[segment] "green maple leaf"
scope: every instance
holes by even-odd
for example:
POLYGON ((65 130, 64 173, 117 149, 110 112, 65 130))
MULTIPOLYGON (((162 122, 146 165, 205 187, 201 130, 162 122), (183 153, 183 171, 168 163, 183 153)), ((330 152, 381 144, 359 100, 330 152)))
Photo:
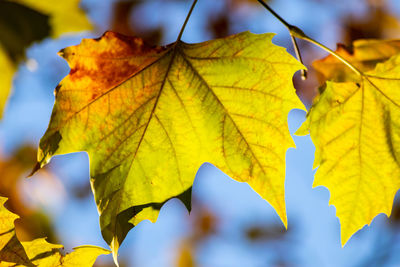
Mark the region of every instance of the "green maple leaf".
MULTIPOLYGON (((349 60, 356 63, 362 73, 357 76, 353 74, 349 75, 343 70, 346 66, 339 67, 332 59, 330 65, 334 66, 338 73, 325 72, 328 78, 344 81, 340 83, 328 81, 309 112, 306 121, 297 133, 306 135, 309 131, 316 148, 314 167, 319 166, 315 177, 314 186, 326 186, 329 190, 331 195, 330 204, 334 205, 341 224, 341 240, 343 246, 351 236, 365 225, 370 224, 374 217, 381 213, 390 215, 395 194, 400 187, 400 123, 400 55, 393 52, 399 49, 399 41, 382 41, 380 47, 378 41, 358 41, 362 46, 360 50, 355 50, 349 60), (371 68, 371 61, 364 58, 375 58, 375 66, 371 68), (385 60, 386 55, 396 54, 389 59, 385 60), (379 52, 382 48, 386 53, 379 52)), ((318 63, 321 67, 327 64, 325 60, 318 63)))
POLYGON ((42 267, 54 267, 58 266, 62 267, 87 266, 93 266, 93 265, 99 255, 111 253, 108 250, 94 246, 83 246, 75 248, 73 252, 69 253, 64 256, 62 253, 63 246, 46 242, 44 238, 35 239, 35 240, 27 242, 20 242, 15 234, 14 220, 19 217, 8 210, 3 206, 7 199, 3 197, 0 197, 0 266, 26 266, 31 267, 35 266, 42 267))
POLYGON ((256 35, 247 32, 220 39, 197 44, 189 44, 179 41, 166 47, 149 47, 140 39, 108 32, 98 40, 84 39, 80 45, 64 49, 61 53, 71 66, 71 72, 56 89, 56 101, 48 130, 41 140, 38 155, 39 166, 46 164, 54 155, 86 150, 89 154, 91 181, 100 216, 100 223, 103 236, 113 249, 114 254, 130 229, 144 219, 155 221, 162 205, 172 197, 179 197, 189 209, 192 184, 198 168, 205 162, 211 162, 237 181, 246 182, 273 206, 285 225, 287 221, 284 196, 285 154, 287 149, 294 145, 288 130, 287 116, 290 109, 303 107, 296 95, 291 80, 294 72, 303 67, 283 49, 272 44, 273 34, 256 35))

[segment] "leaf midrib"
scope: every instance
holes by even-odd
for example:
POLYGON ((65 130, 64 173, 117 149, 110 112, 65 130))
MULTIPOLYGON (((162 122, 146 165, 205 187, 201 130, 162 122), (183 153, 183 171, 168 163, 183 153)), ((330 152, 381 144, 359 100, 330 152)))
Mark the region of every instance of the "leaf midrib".
MULTIPOLYGON (((172 49, 171 58, 166 71, 162 82, 160 86, 160 89, 155 100, 154 105, 149 116, 149 118, 144 129, 137 145, 130 164, 127 175, 123 177, 124 181, 120 190, 124 191, 127 179, 131 170, 136 157, 148 128, 149 125, 153 117, 159 101, 160 97, 162 93, 167 80, 167 78, 172 66, 179 48, 179 40, 171 48, 168 52, 158 59, 151 64, 145 67, 144 69, 148 68, 168 55, 172 49)), ((122 197, 118 197, 118 204, 116 208, 117 209, 113 209, 115 216, 116 217, 120 211, 120 209, 122 202, 122 197)), ((117 224, 116 219, 111 221, 115 223, 114 224, 113 235, 115 235, 117 231, 117 224)))
MULTIPOLYGON (((256 156, 252 148, 247 140, 243 134, 233 118, 231 116, 227 109, 212 89, 210 85, 208 84, 197 70, 187 58, 187 57, 183 51, 182 53, 182 57, 188 65, 212 94, 217 102, 218 102, 237 130, 242 139, 246 144, 250 151, 252 156, 255 160, 257 164, 265 175, 267 174, 267 173, 264 168, 266 168, 264 167, 256 156)), ((264 180, 270 185, 270 189, 273 193, 275 196, 276 192, 275 189, 272 185, 270 181, 267 179, 264 180)), ((279 207, 282 211, 282 207, 279 201, 279 207)))

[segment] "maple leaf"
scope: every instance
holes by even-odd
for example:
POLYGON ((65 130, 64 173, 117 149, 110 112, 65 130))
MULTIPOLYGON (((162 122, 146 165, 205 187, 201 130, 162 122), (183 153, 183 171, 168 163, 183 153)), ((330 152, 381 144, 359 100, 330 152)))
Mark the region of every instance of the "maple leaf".
POLYGON ((0 120, 8 97, 12 82, 12 78, 15 70, 15 67, 8 55, 5 52, 0 43, 0 63, 1 61, 0 68, 0 120))
POLYGON ((4 1, 0 1, 0 23, 2 27, 0 38, 0 119, 11 88, 13 76, 18 64, 25 58, 25 49, 35 41, 39 41, 48 36, 57 37, 65 33, 92 29, 91 25, 84 13, 79 7, 79 0, 60 1, 34 0, 22 0, 4 1))
MULTIPOLYGON (((336 212, 341 224, 341 240, 343 246, 352 235, 366 224, 370 224, 374 217, 380 213, 384 213, 390 216, 395 194, 400 187, 400 170, 399 166, 400 146, 400 55, 398 54, 383 62, 377 64, 373 70, 364 72, 359 75, 357 82, 348 82, 338 83, 328 81, 307 115, 307 119, 299 130, 297 134, 307 134, 309 130, 316 149, 314 167, 319 166, 315 177, 314 186, 326 186, 331 193, 330 203, 336 207, 336 212)), ((363 59, 356 56, 363 54, 355 51, 353 61, 358 61, 363 70, 371 68, 364 65, 363 59)), ((349 79, 354 80, 355 76, 347 77, 346 75, 339 79, 349 79)), ((376 41, 372 43, 372 49, 379 48, 376 41)), ((382 42, 382 47, 386 50, 387 42, 382 42)), ((366 44, 369 42, 358 42, 366 44)))
POLYGON ((271 44, 272 34, 257 35, 246 32, 225 38, 197 44, 189 44, 179 41, 166 47, 149 47, 139 38, 125 36, 108 31, 99 39, 84 39, 80 45, 67 48, 60 52, 72 68, 69 75, 56 88, 56 100, 49 127, 40 142, 38 156, 38 167, 43 166, 54 155, 86 150, 89 154, 91 181, 100 216, 100 222, 103 236, 115 253, 129 230, 144 219, 155 221, 162 205, 173 197, 179 197, 190 210, 191 188, 198 168, 205 162, 211 162, 237 181, 246 182, 275 208, 285 225, 287 220, 284 197, 285 155, 287 149, 294 145, 288 130, 287 116, 290 109, 303 107, 296 95, 291 80, 294 72, 303 67, 282 48, 271 44))
MULTIPOLYGON (((400 53, 400 40, 379 40, 370 39, 366 40, 358 40, 354 41, 351 47, 347 47, 339 43, 337 49, 335 52, 344 58, 361 71, 369 71, 374 69, 377 63, 380 63, 385 61, 396 54, 400 53)), ((359 76, 335 57, 329 54, 326 58, 313 62, 313 66, 322 76, 319 77, 321 83, 329 80, 337 82, 352 81, 356 82, 359 80, 359 76)))
POLYGON ((51 32, 53 37, 58 37, 61 35, 66 33, 77 32, 85 30, 91 30, 92 26, 90 22, 86 16, 84 12, 79 6, 81 0, 55 1, 50 2, 46 0, 10 0, 10 1, 26 6, 35 10, 45 15, 49 16, 49 20, 51 27, 51 32))
POLYGON ((6 261, 13 262, 17 264, 24 264, 27 266, 33 266, 29 260, 23 247, 16 237, 14 226, 14 220, 19 217, 6 209, 3 206, 7 199, 0 196, 0 263, 6 261))
POLYGON ((79 266, 86 267, 92 267, 99 255, 106 255, 111 253, 110 251, 100 247, 88 245, 84 246, 75 247, 72 252, 68 253, 65 255, 61 254, 63 247, 62 245, 48 243, 44 238, 39 238, 32 241, 26 242, 21 242, 25 249, 32 263, 36 266, 49 266, 72 267, 79 266))
POLYGON ((56 244, 50 244, 43 238, 36 239, 28 242, 21 242, 19 241, 15 232, 14 221, 15 219, 19 218, 17 215, 7 210, 4 206, 4 204, 7 200, 7 198, 0 197, 0 260, 1 266, 58 266, 62 267, 87 266, 93 266, 93 265, 99 255, 111 253, 110 251, 96 246, 83 246, 75 248, 73 252, 69 253, 64 256, 61 252, 64 246, 56 244))

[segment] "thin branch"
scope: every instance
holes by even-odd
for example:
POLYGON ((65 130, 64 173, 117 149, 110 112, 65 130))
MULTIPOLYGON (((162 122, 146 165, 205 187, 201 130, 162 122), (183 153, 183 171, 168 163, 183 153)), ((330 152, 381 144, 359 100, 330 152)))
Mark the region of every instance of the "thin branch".
POLYGON ((265 2, 262 0, 257 0, 260 4, 264 6, 272 15, 280 21, 283 25, 289 29, 292 25, 291 25, 278 14, 265 2))
POLYGON ((292 25, 287 22, 272 9, 265 1, 261 0, 256 0, 264 7, 277 19, 288 29, 291 36, 292 40, 298 60, 302 63, 300 52, 297 45, 295 38, 302 39, 311 43, 319 47, 335 57, 343 63, 358 75, 363 77, 363 73, 357 68, 347 60, 329 48, 315 40, 306 35, 302 30, 297 27, 292 25))
POLYGON ((189 11, 187 16, 181 29, 177 39, 177 42, 180 41, 183 34, 185 28, 191 15, 194 8, 198 0, 194 0, 194 1, 189 11))
MULTIPOLYGON (((296 55, 296 56, 301 63, 303 64, 302 57, 300 53, 300 51, 298 45, 294 36, 290 34, 292 42, 296 55)), ((301 69, 301 78, 303 81, 307 79, 307 73, 305 69, 301 69)))
POLYGON ((363 73, 357 68, 347 60, 340 55, 324 45, 313 39, 307 36, 303 36, 305 37, 300 38, 311 43, 319 47, 329 53, 333 56, 335 57, 343 63, 359 76, 363 76, 363 73))
MULTIPOLYGON (((290 24, 285 20, 270 7, 267 3, 262 0, 256 0, 264 7, 276 18, 288 29, 290 35, 297 59, 304 65, 302 59, 300 51, 297 43, 295 37, 298 37, 293 34, 293 31, 294 33, 296 27, 290 24)), ((306 70, 302 69, 301 72, 301 76, 302 80, 306 80, 307 76, 307 74, 306 70)))

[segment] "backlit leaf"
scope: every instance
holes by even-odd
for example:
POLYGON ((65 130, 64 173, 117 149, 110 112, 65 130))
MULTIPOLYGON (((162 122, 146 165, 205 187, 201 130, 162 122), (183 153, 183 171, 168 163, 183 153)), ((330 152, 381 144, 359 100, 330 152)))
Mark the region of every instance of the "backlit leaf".
MULTIPOLYGON (((298 132, 300 134, 307 134, 309 130, 316 148, 315 167, 319 166, 315 177, 314 186, 326 186, 330 192, 330 204, 334 205, 341 224, 341 239, 343 246, 351 236, 365 225, 370 224, 373 218, 380 213, 390 215, 395 194, 400 187, 400 123, 400 54, 397 55, 382 63, 378 63, 373 70, 367 72, 355 82, 336 83, 328 81, 309 112, 306 121, 298 132)), ((384 48, 386 43, 382 42, 384 48)), ((373 42, 372 47, 377 43, 373 42)))
POLYGON ((18 218, 17 214, 12 213, 3 207, 7 199, 0 196, 0 264, 4 261, 11 262, 18 264, 24 264, 27 266, 33 266, 30 262, 25 252, 23 247, 16 237, 15 229, 14 224, 14 220, 18 218))
POLYGON ((26 6, 34 9, 45 15, 49 16, 50 22, 52 29, 52 37, 58 37, 63 34, 66 33, 76 32, 86 30, 91 30, 92 28, 91 24, 82 9, 79 8, 80 0, 55 1, 39 0, 12 0, 12 1, 26 6))
POLYGON ((63 245, 52 244, 48 243, 45 239, 41 238, 28 242, 21 242, 27 252, 28 255, 32 262, 36 266, 47 266, 51 267, 56 266, 65 267, 86 266, 91 267, 100 255, 110 254, 110 251, 100 247, 92 246, 84 246, 76 247, 71 253, 67 253, 65 256, 61 253, 63 248, 63 245))
POLYGON ((155 221, 162 204, 173 197, 179 197, 190 210, 191 189, 196 172, 204 162, 211 162, 237 181, 246 182, 275 208, 286 226, 286 217, 284 193, 285 159, 286 150, 294 144, 288 131, 287 120, 288 112, 294 108, 302 108, 291 82, 293 73, 303 67, 283 49, 272 44, 273 34, 256 35, 247 32, 224 38, 197 44, 189 44, 179 41, 166 47, 149 47, 140 39, 108 32, 98 40, 84 39, 80 45, 64 49, 61 53, 71 66, 71 72, 56 89, 56 101, 49 127, 41 141, 38 156, 39 165, 43 167, 54 155, 87 150, 90 160, 90 175, 96 201, 100 215, 100 222, 103 236, 115 252, 130 229, 144 219, 155 221))
POLYGON ((16 235, 13 221, 19 217, 12 213, 3 206, 7 199, 0 196, 0 266, 26 266, 53 267, 60 266, 64 267, 85 266, 92 267, 98 256, 111 253, 108 250, 94 246, 83 246, 75 248, 73 252, 68 253, 64 256, 62 252, 64 246, 49 243, 43 238, 36 239, 28 242, 20 242, 16 235))
POLYGON ((49 23, 49 17, 46 15, 30 7, 18 3, 2 0, 4 1, 0 1, 0 26, 1 32, 0 39, 0 43, 10 59, 15 64, 24 59, 25 55, 25 49, 30 46, 33 42, 41 40, 50 35, 51 31, 51 27, 49 23))
POLYGON ((11 88, 13 76, 18 64, 25 59, 25 49, 30 46, 33 42, 41 40, 49 36, 58 37, 62 34, 69 32, 74 32, 86 30, 90 30, 92 27, 84 13, 79 7, 79 0, 58 1, 36 0, 2 0, 0 3, 0 96, 0 119, 11 88))
MULTIPOLYGON (((351 47, 347 48, 346 46, 339 44, 336 52, 362 71, 369 71, 374 69, 377 63, 383 62, 387 60, 391 57, 399 53, 400 53, 400 40, 356 40, 351 47)), ((323 82, 327 80, 331 80, 337 82, 354 81, 358 81, 359 77, 354 72, 335 57, 330 55, 325 58, 314 62, 313 67, 322 75, 321 80, 323 82)))
POLYGON ((1 119, 4 108, 8 98, 9 92, 11 88, 12 83, 12 79, 15 69, 15 67, 11 60, 0 44, 0 119, 1 119))

